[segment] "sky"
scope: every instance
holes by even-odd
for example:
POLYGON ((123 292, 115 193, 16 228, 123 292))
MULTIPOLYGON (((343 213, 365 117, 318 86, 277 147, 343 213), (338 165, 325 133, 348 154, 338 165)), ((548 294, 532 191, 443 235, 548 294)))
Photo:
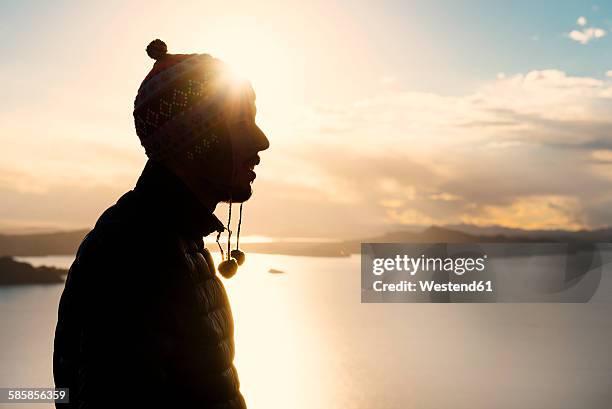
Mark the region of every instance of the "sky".
MULTIPOLYGON (((466 223, 530 229, 595 229, 612 224, 612 1, 395 1, 170 2, 7 1, 0 3, 0 75, 4 77, 0 116, 0 230, 91 228, 100 213, 133 186, 147 158, 135 134, 132 112, 136 89, 154 62, 143 51, 151 39, 163 38, 171 53, 207 53, 224 60, 252 82, 257 95, 257 121, 268 136, 272 147, 262 154, 253 197, 245 207, 244 233, 272 237, 362 237, 407 227, 466 223)), ((217 209, 220 217, 228 210, 221 204, 217 209)))

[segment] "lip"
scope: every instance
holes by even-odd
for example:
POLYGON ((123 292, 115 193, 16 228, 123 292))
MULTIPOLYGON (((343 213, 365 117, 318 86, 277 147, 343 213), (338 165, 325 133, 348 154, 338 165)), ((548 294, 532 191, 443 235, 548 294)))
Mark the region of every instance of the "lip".
POLYGON ((260 157, 257 155, 244 162, 244 167, 245 167, 248 178, 249 181, 253 181, 256 177, 256 173, 254 171, 255 166, 257 166, 260 162, 260 157))
POLYGON ((255 155, 255 156, 249 159, 244 162, 244 166, 248 169, 251 170, 260 163, 260 157, 257 155, 255 155))

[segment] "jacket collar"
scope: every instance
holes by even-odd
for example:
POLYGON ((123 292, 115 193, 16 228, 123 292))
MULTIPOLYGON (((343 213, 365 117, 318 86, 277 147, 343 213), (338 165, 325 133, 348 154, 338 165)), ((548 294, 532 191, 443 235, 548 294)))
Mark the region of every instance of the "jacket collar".
POLYGON ((223 231, 224 227, 220 220, 208 209, 200 203, 198 199, 178 177, 161 165, 153 161, 149 160, 137 182, 134 192, 143 197, 153 218, 152 222, 164 222, 173 228, 194 237, 204 237, 215 231, 223 231))

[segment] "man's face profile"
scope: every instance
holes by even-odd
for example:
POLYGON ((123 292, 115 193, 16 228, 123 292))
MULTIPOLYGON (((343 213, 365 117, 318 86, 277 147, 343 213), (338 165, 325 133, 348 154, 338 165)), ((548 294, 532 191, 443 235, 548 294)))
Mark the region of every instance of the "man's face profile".
POLYGON ((251 186, 256 177, 254 169, 260 162, 259 152, 269 147, 269 142, 266 136, 255 122, 256 110, 254 97, 234 102, 232 107, 224 112, 222 121, 212 129, 206 130, 201 139, 214 139, 218 145, 211 154, 199 156, 192 160, 185 158, 180 165, 193 179, 198 180, 198 184, 203 189, 212 188, 217 192, 218 200, 240 203, 248 200, 252 194, 251 186))
POLYGON ((256 110, 254 99, 240 108, 236 115, 231 115, 228 120, 227 127, 232 149, 232 176, 229 184, 231 187, 231 199, 235 202, 243 202, 249 199, 252 193, 251 185, 257 176, 253 169, 261 162, 258 152, 269 148, 269 142, 263 132, 255 122, 256 110))

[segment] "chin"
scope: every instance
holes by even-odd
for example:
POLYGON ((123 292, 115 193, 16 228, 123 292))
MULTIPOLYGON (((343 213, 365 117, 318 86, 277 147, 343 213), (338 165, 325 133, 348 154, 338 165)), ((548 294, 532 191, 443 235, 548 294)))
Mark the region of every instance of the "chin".
POLYGON ((242 186, 234 187, 231 192, 231 198, 232 202, 237 203, 241 203, 247 201, 252 195, 252 189, 250 185, 251 184, 244 186, 242 186))

